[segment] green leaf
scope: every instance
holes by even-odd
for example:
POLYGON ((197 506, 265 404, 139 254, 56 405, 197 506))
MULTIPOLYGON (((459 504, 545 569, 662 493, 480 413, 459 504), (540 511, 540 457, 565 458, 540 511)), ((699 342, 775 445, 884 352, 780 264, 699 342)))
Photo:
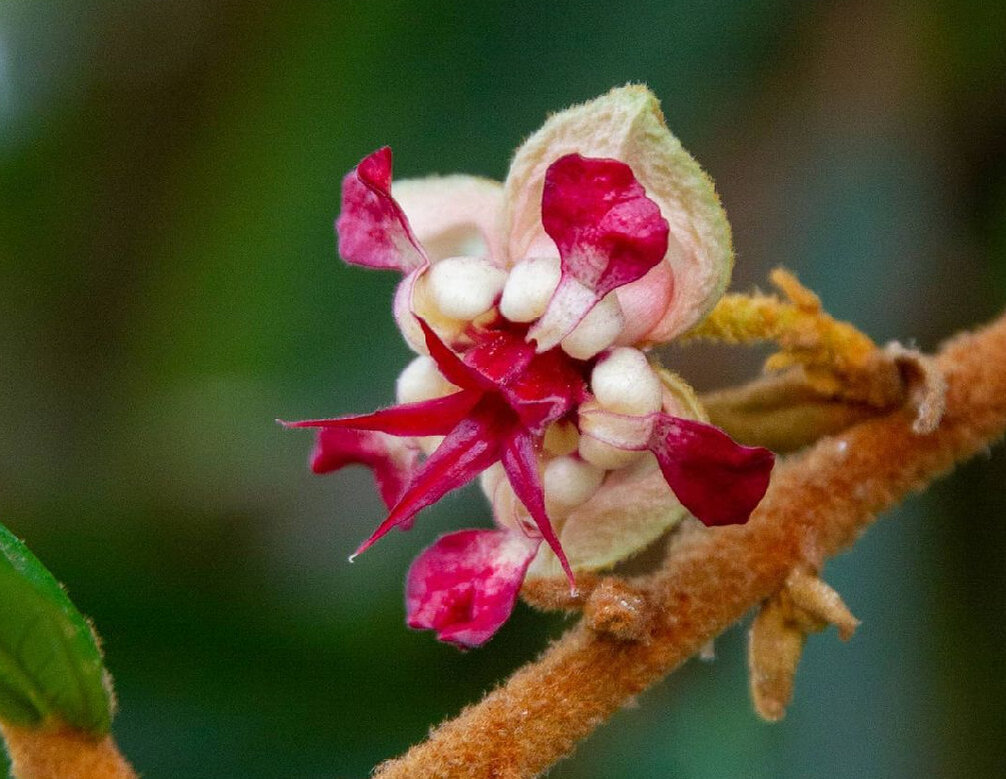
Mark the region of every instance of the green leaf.
POLYGON ((106 733, 110 728, 112 699, 96 637, 89 624, 73 605, 58 582, 20 540, 0 524, 0 721, 25 726, 40 725, 50 719, 58 719, 78 729, 97 734, 106 733))

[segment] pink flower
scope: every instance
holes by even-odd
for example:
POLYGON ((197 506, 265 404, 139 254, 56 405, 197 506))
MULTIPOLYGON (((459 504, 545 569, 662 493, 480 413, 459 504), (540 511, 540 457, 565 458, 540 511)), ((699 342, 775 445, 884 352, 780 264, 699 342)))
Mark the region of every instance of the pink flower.
POLYGON ((485 643, 509 616, 524 577, 565 574, 573 587, 574 571, 606 568, 642 549, 689 511, 708 526, 745 522, 765 492, 774 458, 768 450, 741 446, 706 421, 687 384, 651 363, 642 348, 680 335, 703 318, 725 290, 732 264, 728 224, 709 180, 666 128, 656 100, 644 87, 628 86, 554 116, 517 151, 505 184, 460 175, 392 184, 391 149, 374 151, 345 177, 338 229, 340 254, 349 263, 403 272, 394 305, 397 321, 417 356, 398 379, 398 405, 361 416, 295 422, 292 426, 321 428, 311 465, 319 473, 357 462, 372 467, 390 514, 355 553, 363 552, 393 527, 408 528, 419 511, 478 476, 492 504, 497 530, 468 530, 445 536, 417 557, 407 576, 408 625, 435 630, 441 640, 468 647, 485 643))

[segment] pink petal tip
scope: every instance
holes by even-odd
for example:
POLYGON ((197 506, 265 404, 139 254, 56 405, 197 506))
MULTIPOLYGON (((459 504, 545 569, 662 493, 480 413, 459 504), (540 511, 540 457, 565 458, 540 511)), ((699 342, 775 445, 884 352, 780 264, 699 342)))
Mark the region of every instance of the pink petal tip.
POLYGON ((490 639, 511 614, 526 571, 540 544, 540 539, 530 539, 517 532, 490 530, 467 530, 443 536, 420 554, 409 569, 406 587, 407 622, 411 628, 436 630, 438 639, 464 648, 480 646, 490 639))
POLYGON ((766 492, 775 458, 773 452, 761 447, 749 447, 738 444, 719 428, 700 421, 657 414, 649 447, 656 457, 666 481, 682 504, 701 521, 708 526, 746 523, 766 492))
POLYGON ((340 254, 346 262, 373 268, 396 269, 405 273, 427 264, 426 254, 416 238, 403 211, 391 194, 392 156, 390 147, 383 147, 366 157, 343 179, 341 212, 336 222, 340 254))
POLYGON ((570 154, 557 159, 546 171, 542 200, 542 221, 545 231, 555 242, 561 258, 561 279, 545 313, 527 335, 537 342, 540 352, 558 345, 605 295, 617 288, 639 279, 662 260, 667 251, 669 227, 657 204, 649 198, 627 164, 613 159, 586 158, 578 154, 570 154))
POLYGON ((319 431, 310 459, 310 465, 313 472, 319 474, 329 473, 351 464, 360 464, 371 468, 379 491, 386 505, 393 506, 405 491, 418 465, 419 450, 412 441, 400 439, 375 431, 326 428, 319 431))

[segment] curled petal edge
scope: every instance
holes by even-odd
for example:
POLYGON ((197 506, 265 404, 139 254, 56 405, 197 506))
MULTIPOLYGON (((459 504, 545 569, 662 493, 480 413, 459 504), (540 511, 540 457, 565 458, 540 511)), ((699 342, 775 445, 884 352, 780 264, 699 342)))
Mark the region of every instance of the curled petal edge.
POLYGON ((648 448, 655 455, 665 479, 680 502, 705 525, 714 526, 745 523, 766 492, 775 458, 772 452, 762 447, 752 447, 739 444, 718 428, 705 422, 657 414, 648 448))
POLYGON ((711 180, 667 127, 657 99, 645 86, 630 84, 554 115, 516 151, 504 187, 503 233, 509 262, 517 262, 546 237, 540 220, 540 203, 546 169, 556 158, 572 153, 620 160, 628 165, 670 225, 670 239, 662 265, 644 277, 615 291, 627 316, 626 343, 668 341, 691 328, 710 312, 729 283, 733 262, 730 227, 711 180), (665 265, 674 273, 665 274, 665 265))
POLYGON ((383 147, 365 157, 343 180, 340 216, 336 221, 336 229, 339 239, 339 253, 346 262, 367 267, 398 270, 407 273, 428 264, 426 253, 413 232, 404 212, 391 193, 392 165, 392 153, 390 147, 383 147))
POLYGON ((502 208, 502 185, 498 182, 474 176, 455 174, 397 181, 391 186, 391 193, 407 217, 415 235, 422 245, 431 262, 454 256, 486 256, 498 265, 502 262, 500 243, 499 221, 502 208))
POLYGON ((376 431, 327 428, 319 431, 310 458, 310 469, 317 474, 329 473, 353 464, 360 464, 372 469, 377 487, 385 504, 390 508, 398 501, 412 478, 418 465, 419 449, 412 440, 395 437, 376 431))
POLYGON ((602 427, 589 424, 589 435, 618 448, 636 451, 649 451, 654 454, 664 479, 679 501, 697 518, 708 526, 746 523, 767 489, 776 456, 769 449, 740 445, 720 429, 706 422, 674 416, 664 413, 635 417, 594 410, 591 415, 600 419, 611 417, 615 424, 602 427), (605 435, 604 428, 616 431, 621 435, 605 435))

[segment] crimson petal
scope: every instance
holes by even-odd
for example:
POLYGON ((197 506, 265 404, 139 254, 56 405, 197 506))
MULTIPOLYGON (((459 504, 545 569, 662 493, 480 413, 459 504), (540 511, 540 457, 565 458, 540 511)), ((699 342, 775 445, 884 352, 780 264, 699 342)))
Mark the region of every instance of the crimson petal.
POLYGON ((545 509, 543 488, 538 470, 538 461, 531 436, 517 429, 504 443, 501 454, 502 464, 515 493, 528 511, 535 522, 541 534, 556 555, 570 582, 571 592, 575 593, 575 579, 564 552, 545 509))
POLYGON ((566 414, 577 404, 585 400, 587 396, 587 387, 582 375, 561 350, 555 349, 535 356, 528 366, 504 389, 504 394, 521 419, 522 423, 531 433, 543 435, 546 427, 566 414))
POLYGON ((578 154, 570 154, 557 159, 546 171, 542 200, 542 225, 557 246, 561 260, 561 278, 544 314, 528 333, 528 338, 536 341, 540 352, 556 346, 606 294, 618 287, 639 279, 662 260, 667 251, 669 227, 657 204, 648 198, 628 165, 613 159, 585 158, 578 154))
POLYGON ((475 344, 464 354, 464 364, 477 371, 491 389, 502 395, 519 416, 524 427, 534 434, 543 434, 547 425, 569 412, 572 407, 586 397, 586 385, 582 374, 564 353, 555 349, 538 355, 533 345, 525 341, 522 333, 504 329, 474 332, 475 344))
POLYGON ((768 485, 775 455, 765 448, 741 446, 721 430, 707 423, 660 413, 655 416, 649 447, 657 459, 665 479, 681 503, 694 515, 707 526, 745 523, 764 495, 768 485))
POLYGON ((448 492, 462 486, 498 460, 502 440, 509 435, 516 422, 515 417, 500 400, 492 396, 486 396, 473 408, 468 417, 459 422, 413 476, 408 488, 386 518, 370 537, 359 547, 354 556, 366 550, 395 526, 408 525, 419 511, 437 501, 448 492))
POLYGON ((472 410, 481 397, 481 393, 471 390, 463 390, 439 398, 394 406, 368 414, 336 418, 303 420, 291 422, 281 422, 285 427, 298 428, 316 427, 332 429, 336 428, 378 431, 398 436, 446 435, 472 410))
POLYGON ((525 573, 540 544, 540 539, 531 539, 518 532, 491 530, 466 530, 443 536, 419 555, 411 565, 407 576, 406 593, 407 622, 411 628, 436 630, 438 639, 464 647, 477 647, 488 641, 511 614, 525 573))
POLYGON ((523 375, 535 357, 535 348, 524 341, 523 337, 507 330, 484 330, 476 333, 476 342, 466 353, 464 359, 465 364, 476 371, 489 385, 498 389, 509 386, 523 375))
POLYGON ((310 461, 312 471, 317 474, 329 473, 351 464, 365 465, 373 470, 376 484, 384 502, 389 508, 396 503, 405 490, 416 468, 419 451, 413 442, 399 439, 379 432, 328 428, 319 431, 310 461))
POLYGON ((374 268, 397 269, 405 273, 428 264, 426 254, 413 233, 405 214, 390 193, 392 174, 392 154, 389 147, 383 147, 366 157, 343 179, 341 211, 335 225, 339 238, 339 252, 346 262, 374 268))
POLYGON ((424 334, 426 344, 431 357, 437 365, 440 372, 451 384, 468 389, 492 389, 494 385, 477 371, 463 362, 440 338, 422 317, 416 317, 424 334))

